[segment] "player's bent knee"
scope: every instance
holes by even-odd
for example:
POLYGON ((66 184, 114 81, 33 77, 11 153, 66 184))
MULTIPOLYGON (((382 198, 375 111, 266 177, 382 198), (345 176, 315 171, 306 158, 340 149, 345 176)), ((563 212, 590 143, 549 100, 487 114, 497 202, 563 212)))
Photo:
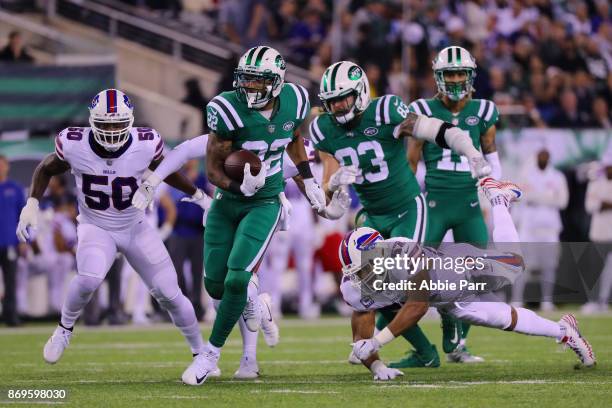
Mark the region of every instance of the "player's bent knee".
POLYGON ((238 294, 244 292, 246 293, 249 281, 251 277, 251 273, 243 270, 238 270, 230 269, 224 285, 225 290, 231 293, 238 294))
POLYGON ((78 285, 81 290, 80 292, 89 294, 95 292, 103 282, 104 279, 86 275, 76 275, 74 278, 78 285))
POLYGON ((176 275, 169 273, 158 273, 152 280, 152 287, 149 289, 152 295, 163 307, 172 302, 175 298, 181 294, 176 275))
POLYGON ((79 275, 81 275, 103 279, 106 275, 110 267, 112 261, 108 259, 108 256, 103 249, 92 245, 79 251, 77 257, 77 270, 79 275))
POLYGON ((216 280, 211 279, 206 277, 204 280, 204 285, 207 292, 210 296, 214 299, 220 300, 222 298, 224 290, 224 283, 216 280))

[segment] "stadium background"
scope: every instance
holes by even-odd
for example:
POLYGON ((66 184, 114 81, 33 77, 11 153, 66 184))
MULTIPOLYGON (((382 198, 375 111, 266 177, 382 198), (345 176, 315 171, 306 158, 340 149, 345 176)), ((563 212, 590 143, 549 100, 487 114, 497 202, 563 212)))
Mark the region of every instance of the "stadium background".
MULTIPOLYGON (((589 242, 590 215, 585 211, 585 193, 589 181, 603 177, 603 162, 612 164, 612 22, 611 7, 606 0, 576 1, 498 1, 286 0, 237 0, 25 1, 0 1, 0 43, 17 29, 32 61, 13 61, 6 51, 0 64, 0 152, 11 160, 10 178, 27 188, 35 164, 53 148, 53 137, 61 128, 88 124, 86 107, 94 93, 113 85, 125 91, 134 101, 137 125, 157 128, 171 148, 182 140, 206 132, 203 107, 218 91, 230 89, 237 57, 250 46, 267 43, 277 48, 290 63, 286 80, 307 86, 316 113, 318 81, 326 67, 336 60, 351 59, 364 67, 370 81, 373 96, 400 94, 406 102, 422 97, 432 97, 436 89, 430 62, 437 51, 448 45, 463 45, 475 56, 478 65, 474 97, 492 99, 500 109, 497 140, 505 178, 516 178, 524 166, 535 160, 536 152, 544 146, 550 151, 552 163, 563 172, 571 192, 568 207, 562 211, 562 242, 589 242)), ((128 321, 135 283, 119 277, 109 284, 110 300, 100 295, 100 306, 117 314, 116 324, 128 321)), ((21 312, 26 317, 53 317, 43 273, 25 280, 28 303, 21 312)), ((332 276, 318 271, 315 280, 316 300, 332 313, 339 307, 332 276)), ((294 272, 287 272, 283 286, 287 294, 284 311, 295 311, 298 288, 294 272)), ((321 245, 332 232, 343 232, 349 224, 338 224, 332 229, 317 229, 315 241, 321 245)), ((318 270, 333 269, 333 263, 323 259, 318 270)), ((69 191, 56 193, 70 198, 71 177, 66 177, 69 191)), ((50 206, 63 205, 65 200, 57 196, 50 206)), ((601 271, 603 257, 590 266, 601 271)), ((195 169, 194 179, 205 182, 195 169)), ((187 288, 194 286, 187 273, 187 288)), ((207 306, 203 299, 201 317, 207 306)), ((171 193, 174 202, 181 197, 171 193)))

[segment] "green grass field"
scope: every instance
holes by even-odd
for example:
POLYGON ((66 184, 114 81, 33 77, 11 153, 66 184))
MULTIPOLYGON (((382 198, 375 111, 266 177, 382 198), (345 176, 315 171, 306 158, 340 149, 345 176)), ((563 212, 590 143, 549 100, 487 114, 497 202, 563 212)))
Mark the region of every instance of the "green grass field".
MULTIPOLYGON (((599 364, 595 369, 577 370, 573 368, 576 359, 572 351, 564 351, 551 340, 474 327, 470 335, 470 348, 486 358, 487 362, 479 365, 454 365, 443 363, 439 369, 419 369, 406 371, 402 380, 384 383, 374 383, 369 372, 362 367, 348 365, 350 334, 348 319, 330 318, 311 323, 285 319, 281 326, 281 344, 273 349, 267 348, 260 337, 259 360, 262 377, 256 381, 233 381, 232 377, 242 352, 237 329, 224 349, 220 363, 222 378, 209 380, 202 387, 187 387, 180 382, 180 375, 191 359, 181 335, 169 325, 150 328, 129 327, 116 329, 105 327, 93 329, 77 326, 71 345, 61 361, 52 367, 42 361, 42 347, 52 330, 52 326, 32 326, 21 329, 0 329, 0 406, 34 406, 32 402, 8 400, 7 389, 66 389, 67 399, 53 402, 76 407, 161 407, 178 406, 211 407, 230 406, 234 408, 287 406, 292 407, 365 406, 472 407, 608 407, 612 406, 612 316, 579 317, 582 332, 592 342, 599 364)), ((384 348, 383 357, 387 360, 400 356, 408 346, 401 338, 384 348)), ((422 324, 428 335, 439 344, 442 336, 436 320, 428 320, 422 324)), ((210 327, 203 327, 206 336, 210 327)))

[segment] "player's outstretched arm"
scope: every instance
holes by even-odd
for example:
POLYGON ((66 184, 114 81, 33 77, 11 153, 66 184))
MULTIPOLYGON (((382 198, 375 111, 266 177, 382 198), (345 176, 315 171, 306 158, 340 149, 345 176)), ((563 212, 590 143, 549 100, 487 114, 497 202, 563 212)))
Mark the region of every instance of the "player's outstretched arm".
POLYGON ((304 190, 303 192, 310 202, 313 208, 319 213, 325 210, 326 202, 325 194, 314 178, 311 171, 308 156, 305 149, 303 137, 301 136, 300 132, 296 130, 294 139, 287 145, 286 150, 289 157, 296 167, 304 185, 304 190))
POLYGON ((466 156, 469 162, 473 178, 485 177, 491 173, 491 168, 484 158, 481 152, 474 147, 472 141, 467 132, 446 122, 436 118, 419 115, 413 112, 408 112, 404 121, 397 127, 398 136, 410 136, 434 143, 443 148, 449 148, 462 155, 466 156))
POLYGON ((159 180, 163 180, 171 174, 181 169, 189 160, 196 159, 201 159, 206 157, 208 134, 204 134, 188 140, 178 145, 168 153, 160 164, 155 169, 153 173, 159 180))
POLYGON ((496 126, 492 125, 480 138, 481 148, 485 158, 491 167, 491 177, 497 180, 500 180, 502 176, 502 170, 500 161, 496 146, 496 126))
MULTIPOLYGON (((183 174, 178 171, 174 171, 163 179, 167 184, 191 196, 193 196, 198 190, 196 186, 183 174)), ((151 162, 149 169, 155 171, 156 169, 164 159, 162 155, 160 158, 151 162)), ((151 176, 146 179, 150 180, 151 176)))
POLYGON ((30 196, 21 212, 16 232, 17 237, 21 242, 25 242, 31 237, 28 228, 36 228, 38 223, 39 207, 39 200, 43 195, 47 187, 51 177, 65 172, 70 169, 70 165, 65 161, 60 159, 55 153, 51 153, 44 158, 35 169, 32 179, 30 190, 30 196))
MULTIPOLYGON (((362 312, 354 311, 351 318, 351 325, 353 333, 353 339, 355 344, 365 339, 370 339, 374 333, 375 321, 375 315, 374 311, 370 311, 362 312)), ((401 371, 388 367, 380 360, 377 352, 373 352, 369 357, 360 361, 372 372, 374 381, 387 381, 403 375, 401 371)))

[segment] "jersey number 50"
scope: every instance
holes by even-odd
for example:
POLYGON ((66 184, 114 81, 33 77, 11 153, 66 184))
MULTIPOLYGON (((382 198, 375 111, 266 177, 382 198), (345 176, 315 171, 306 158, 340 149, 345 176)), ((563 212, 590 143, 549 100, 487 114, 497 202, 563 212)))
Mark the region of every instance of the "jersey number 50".
POLYGON ((102 191, 92 189, 93 185, 100 185, 107 186, 109 182, 108 176, 104 176, 84 174, 82 176, 82 190, 85 195, 85 201, 88 207, 95 210, 105 210, 109 208, 112 200, 113 207, 118 210, 124 210, 131 206, 131 199, 138 187, 136 178, 132 177, 117 177, 112 180, 111 185, 112 192, 111 196, 102 191), (130 190, 128 198, 124 200, 123 187, 128 187, 130 190))

